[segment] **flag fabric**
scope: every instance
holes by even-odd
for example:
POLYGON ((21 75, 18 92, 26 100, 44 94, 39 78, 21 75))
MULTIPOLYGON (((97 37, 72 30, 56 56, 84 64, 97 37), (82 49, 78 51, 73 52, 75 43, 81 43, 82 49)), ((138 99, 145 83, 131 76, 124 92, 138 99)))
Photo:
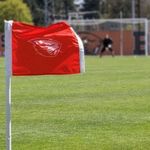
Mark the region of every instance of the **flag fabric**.
POLYGON ((11 25, 4 29, 9 31, 11 35, 7 38, 11 38, 10 42, 10 50, 12 62, 11 69, 12 75, 17 76, 35 75, 62 74, 74 74, 84 72, 84 50, 82 42, 78 35, 75 32, 67 23, 63 22, 56 23, 51 25, 47 27, 39 27, 26 24, 20 22, 10 21, 6 21, 4 22, 11 25))

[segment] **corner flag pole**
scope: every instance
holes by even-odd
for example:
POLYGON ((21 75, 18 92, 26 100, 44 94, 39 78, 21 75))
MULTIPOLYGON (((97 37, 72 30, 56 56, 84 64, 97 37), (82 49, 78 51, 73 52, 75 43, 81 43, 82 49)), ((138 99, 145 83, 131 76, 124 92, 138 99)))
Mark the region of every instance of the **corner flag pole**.
POLYGON ((12 150, 11 141, 11 77, 12 71, 11 67, 12 65, 12 58, 11 54, 12 46, 12 21, 5 21, 5 59, 6 75, 6 150, 12 150))

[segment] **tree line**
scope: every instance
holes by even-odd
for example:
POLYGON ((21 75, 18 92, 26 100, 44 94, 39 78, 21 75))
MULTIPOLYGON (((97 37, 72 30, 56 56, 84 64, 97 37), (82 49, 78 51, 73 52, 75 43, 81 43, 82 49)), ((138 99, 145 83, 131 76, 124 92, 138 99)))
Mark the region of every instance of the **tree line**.
MULTIPOLYGON (((0 30, 2 33, 3 29, 3 20, 15 20, 22 21, 37 25, 42 25, 42 26, 46 25, 45 22, 45 13, 47 13, 47 17, 49 21, 50 22, 51 22, 55 19, 66 19, 68 18, 68 14, 69 12, 82 11, 96 11, 99 13, 95 14, 86 14, 85 13, 84 18, 119 18, 120 16, 120 12, 122 12, 124 18, 131 18, 132 16, 132 0, 84 0, 82 7, 78 11, 74 1, 76 0, 0 0, 0 30)), ((145 17, 150 18, 150 14, 149 10, 150 6, 150 1, 148 0, 135 0, 135 17, 145 17)))

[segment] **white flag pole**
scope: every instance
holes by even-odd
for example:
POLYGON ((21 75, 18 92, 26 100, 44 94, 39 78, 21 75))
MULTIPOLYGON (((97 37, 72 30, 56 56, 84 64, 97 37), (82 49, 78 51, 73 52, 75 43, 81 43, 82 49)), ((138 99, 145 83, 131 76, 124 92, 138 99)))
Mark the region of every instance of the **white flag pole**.
POLYGON ((11 141, 11 82, 12 68, 11 70, 12 66, 12 52, 11 54, 12 46, 12 21, 5 21, 5 59, 6 75, 6 150, 12 150, 11 141))
POLYGON ((84 73, 85 71, 85 60, 84 56, 85 56, 84 52, 84 48, 83 43, 81 39, 76 33, 72 27, 71 29, 72 31, 75 35, 77 39, 79 46, 80 62, 80 73, 84 73))
POLYGON ((83 73, 85 72, 85 63, 84 52, 84 48, 81 38, 77 35, 76 34, 79 46, 80 54, 80 72, 83 73))

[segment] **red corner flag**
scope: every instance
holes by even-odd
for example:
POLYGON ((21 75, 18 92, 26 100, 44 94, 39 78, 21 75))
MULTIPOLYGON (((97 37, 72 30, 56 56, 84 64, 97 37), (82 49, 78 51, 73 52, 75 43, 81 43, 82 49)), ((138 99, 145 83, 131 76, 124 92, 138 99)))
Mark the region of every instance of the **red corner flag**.
POLYGON ((11 75, 21 76, 22 75, 37 75, 60 74, 73 74, 77 73, 84 72, 84 51, 82 41, 69 25, 63 22, 55 24, 45 28, 33 26, 21 23, 22 22, 5 21, 5 54, 6 76, 6 149, 11 150, 11 91, 11 75))
POLYGON ((10 21, 5 21, 6 26, 5 29, 5 33, 10 35, 7 35, 6 40, 10 41, 10 45, 6 50, 10 49, 12 66, 11 65, 12 71, 11 69, 12 74, 17 76, 26 75, 37 75, 60 74, 73 74, 77 73, 84 72, 84 51, 82 41, 70 26, 64 22, 57 23, 47 27, 39 27, 25 24, 20 22, 10 21))

